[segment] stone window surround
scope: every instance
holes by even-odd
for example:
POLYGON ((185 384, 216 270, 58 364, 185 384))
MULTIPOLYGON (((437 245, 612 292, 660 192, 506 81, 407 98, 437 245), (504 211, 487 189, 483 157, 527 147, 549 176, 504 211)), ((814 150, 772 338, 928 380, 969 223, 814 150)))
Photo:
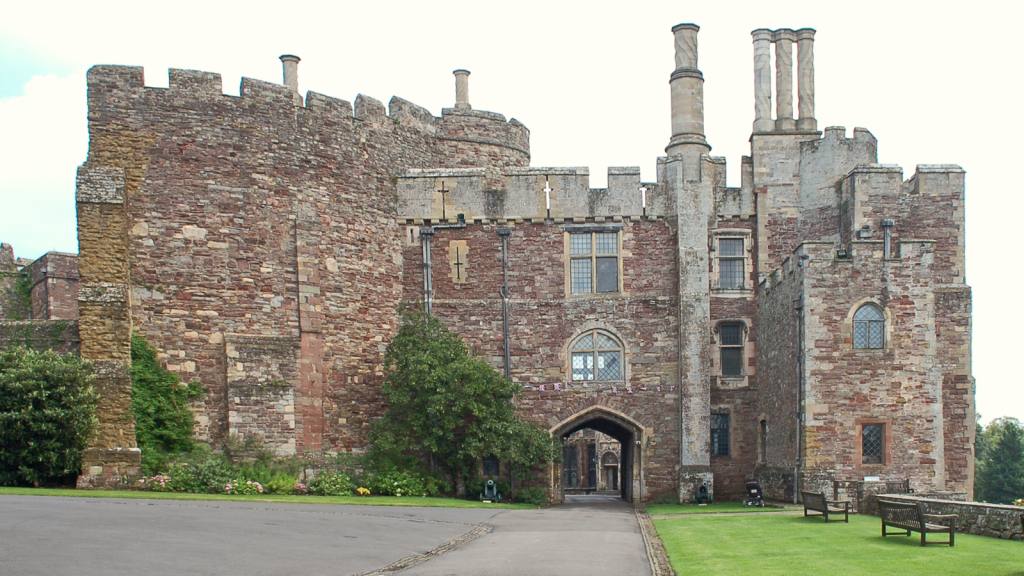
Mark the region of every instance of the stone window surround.
POLYGON ((860 471, 867 473, 884 471, 890 467, 892 463, 892 423, 890 419, 876 418, 857 418, 855 421, 855 436, 853 444, 854 448, 853 461, 854 469, 860 471), (881 425, 883 429, 883 439, 882 464, 862 464, 862 429, 864 425, 881 425))
POLYGON ((592 328, 578 333, 570 340, 567 346, 568 372, 568 379, 573 382, 597 382, 615 385, 626 382, 625 359, 625 351, 620 338, 612 332, 599 328, 592 328), (605 352, 611 353, 618 352, 620 365, 619 374, 621 378, 611 379, 605 379, 601 377, 598 355, 605 352), (578 354, 588 354, 594 359, 593 370, 593 378, 576 380, 574 373, 573 356, 578 354), (574 345, 582 338, 592 334, 592 345, 586 348, 574 349, 574 345), (600 346, 599 341, 602 335, 613 342, 618 347, 600 346))
POLYGON ((753 293, 756 283, 750 279, 753 271, 753 264, 752 253, 753 249, 752 236, 752 231, 744 228, 720 228, 711 230, 710 262, 711 266, 710 281, 710 288, 713 295, 725 296, 732 295, 748 295, 753 293), (744 271, 743 275, 744 281, 744 287, 740 289, 726 289, 720 287, 720 268, 718 252, 719 243, 720 239, 741 239, 744 243, 744 271))
POLYGON ((841 325, 841 336, 840 349, 848 350, 861 354, 876 354, 889 352, 891 348, 893 325, 890 311, 879 299, 872 297, 865 297, 853 303, 841 325), (884 332, 883 348, 854 348, 853 343, 853 319, 856 312, 866 304, 872 304, 882 311, 885 323, 884 332))
POLYGON ((628 385, 631 379, 631 352, 625 339, 621 337, 618 331, 602 322, 588 321, 575 328, 571 336, 567 339, 560 352, 560 358, 563 362, 563 380, 567 382, 572 381, 572 346, 576 340, 586 333, 595 330, 603 331, 613 338, 621 347, 622 355, 621 359, 623 375, 623 380, 615 381, 599 381, 603 383, 613 385, 628 385))
POLYGON ((716 380, 716 388, 741 388, 749 385, 748 378, 756 373, 756 365, 750 365, 751 358, 756 358, 756 345, 749 340, 750 329, 753 322, 747 318, 724 318, 713 321, 711 339, 711 377, 716 380), (722 376, 721 356, 719 343, 720 339, 720 333, 719 329, 722 324, 741 324, 742 345, 743 351, 742 374, 737 376, 722 376))
MULTIPOLYGON (((609 225, 597 224, 589 225, 562 226, 563 236, 563 253, 565 298, 570 299, 618 299, 628 296, 624 289, 623 261, 631 255, 623 250, 623 239, 625 226, 621 224, 609 225), (575 233, 616 233, 617 248, 618 290, 614 292, 603 292, 573 293, 571 282, 571 236, 575 233)), ((592 270, 592 274, 596 274, 596 270, 592 270)))

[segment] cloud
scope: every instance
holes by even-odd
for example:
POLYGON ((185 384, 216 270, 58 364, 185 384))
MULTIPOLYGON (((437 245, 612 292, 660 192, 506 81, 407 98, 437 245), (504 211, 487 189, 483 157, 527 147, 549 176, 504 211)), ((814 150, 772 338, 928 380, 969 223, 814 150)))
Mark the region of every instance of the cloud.
POLYGON ((88 146, 85 71, 58 78, 54 75, 32 77, 24 86, 24 95, 0 101, 0 224, 0 240, 11 242, 15 239, 15 255, 34 258, 50 250, 77 252, 75 202, 75 168, 85 160, 88 146))

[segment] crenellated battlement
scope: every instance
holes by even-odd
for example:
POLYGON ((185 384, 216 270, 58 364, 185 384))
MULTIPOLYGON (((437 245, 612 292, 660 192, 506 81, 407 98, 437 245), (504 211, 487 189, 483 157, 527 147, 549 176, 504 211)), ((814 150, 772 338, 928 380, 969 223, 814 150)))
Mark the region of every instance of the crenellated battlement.
POLYGON ((868 266, 885 266, 886 273, 891 276, 923 278, 930 279, 935 261, 934 255, 937 242, 935 240, 906 238, 892 248, 892 253, 887 255, 884 240, 854 240, 848 249, 836 249, 835 243, 822 241, 804 241, 780 265, 769 272, 759 283, 759 295, 764 296, 792 282, 802 283, 805 276, 813 275, 815 270, 824 267, 829 268, 829 274, 844 274, 838 270, 846 269, 852 281, 852 270, 868 266))
POLYGON ((609 167, 607 188, 589 188, 590 171, 585 167, 520 167, 501 170, 479 169, 413 169, 400 176, 398 186, 398 218, 410 221, 440 221, 451 220, 462 213, 467 221, 492 220, 571 221, 575 220, 656 217, 666 215, 666 202, 659 198, 658 184, 640 182, 640 167, 609 167))
MULTIPOLYGON (((170 68, 168 88, 145 87, 143 67, 99 65, 88 70, 87 81, 91 94, 102 98, 114 91, 139 92, 142 97, 170 99, 163 105, 180 109, 183 115, 202 113, 204 104, 231 106, 244 110, 253 106, 272 107, 268 112, 275 115, 292 113, 297 107, 302 115, 313 115, 308 121, 340 122, 356 120, 367 126, 411 129, 421 131, 437 139, 441 154, 453 156, 452 164, 466 166, 475 165, 474 153, 478 153, 481 146, 500 149, 479 156, 489 161, 497 161, 506 166, 529 165, 529 129, 516 119, 507 120, 503 114, 469 109, 444 108, 440 116, 434 116, 429 110, 397 96, 392 97, 387 107, 380 101, 364 94, 358 94, 353 104, 348 101, 309 91, 304 99, 291 86, 245 77, 241 78, 239 96, 224 94, 222 76, 218 73, 170 68)), ((107 103, 120 107, 130 107, 138 103, 138 99, 118 99, 107 103)))

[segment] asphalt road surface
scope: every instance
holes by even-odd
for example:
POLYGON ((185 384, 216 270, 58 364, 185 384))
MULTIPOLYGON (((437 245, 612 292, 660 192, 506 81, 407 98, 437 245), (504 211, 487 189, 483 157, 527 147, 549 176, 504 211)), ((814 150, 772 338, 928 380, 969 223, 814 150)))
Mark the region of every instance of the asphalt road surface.
POLYGON ((480 574, 525 574, 650 575, 646 551, 631 505, 611 498, 591 497, 544 510, 514 510, 316 505, 272 503, 101 499, 21 496, 0 496, 0 576, 144 574, 277 575, 349 575, 370 572, 435 548, 485 525, 494 529, 456 549, 402 571, 401 575, 480 574))

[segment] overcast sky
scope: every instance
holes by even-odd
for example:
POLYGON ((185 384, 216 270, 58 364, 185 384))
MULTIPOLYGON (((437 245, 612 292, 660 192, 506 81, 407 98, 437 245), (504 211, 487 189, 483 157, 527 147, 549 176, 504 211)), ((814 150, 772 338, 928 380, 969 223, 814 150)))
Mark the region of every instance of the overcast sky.
POLYGON ((395 94, 439 114, 454 103, 454 68, 469 68, 471 105, 519 119, 530 128, 533 166, 590 166, 592 187, 604 186, 607 166, 641 166, 644 180, 655 180, 655 162, 669 140, 669 76, 674 66, 671 26, 685 21, 699 24, 699 66, 705 77, 706 133, 714 155, 727 157, 729 185, 739 186, 740 156, 748 154, 753 112, 752 29, 815 27, 816 115, 819 127, 867 127, 879 140, 879 162, 901 165, 908 179, 917 164, 957 163, 967 170, 967 279, 974 289, 974 365, 978 409, 985 422, 1005 414, 1024 419, 1024 378, 1014 367, 1018 329, 1024 325, 1019 266, 1007 259, 1019 242, 1015 230, 1024 215, 1022 185, 1014 178, 1024 127, 1021 110, 1020 4, 1007 2, 641 2, 326 2, 212 2, 7 2, 0 17, 0 240, 13 244, 17 256, 34 258, 49 250, 77 252, 73 178, 88 149, 84 72, 93 64, 144 65, 147 86, 166 86, 168 67, 221 72, 226 93, 237 95, 241 75, 281 83, 280 53, 300 55, 299 87, 352 101, 359 92, 386 102, 395 94))

